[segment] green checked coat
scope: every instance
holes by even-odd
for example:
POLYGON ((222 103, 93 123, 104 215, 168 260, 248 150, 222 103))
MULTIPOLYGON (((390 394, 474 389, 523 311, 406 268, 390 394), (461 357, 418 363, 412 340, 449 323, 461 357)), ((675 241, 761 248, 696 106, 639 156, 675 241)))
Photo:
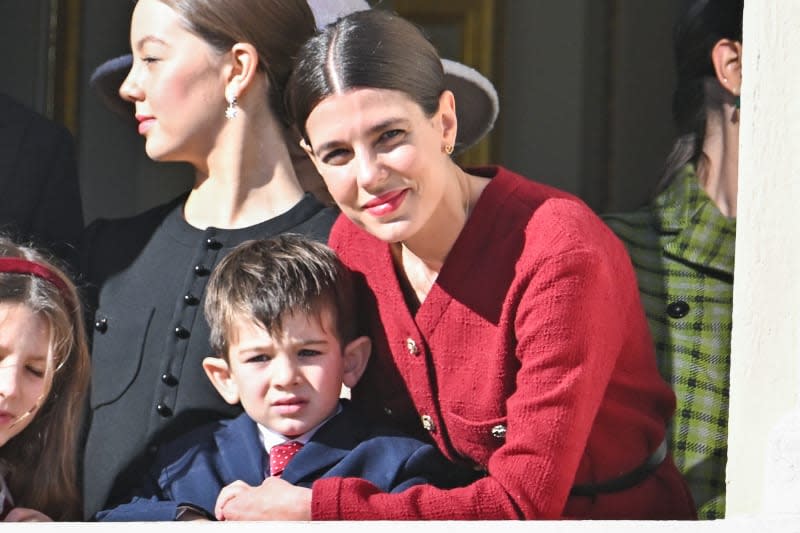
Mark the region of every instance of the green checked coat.
POLYGON ((655 343, 660 372, 671 384, 677 396, 677 408, 670 432, 671 446, 674 459, 690 486, 700 518, 711 519, 725 517, 725 466, 727 455, 727 439, 732 301, 735 233, 735 220, 723 216, 701 187, 692 165, 682 169, 671 185, 648 205, 631 213, 605 215, 604 219, 626 245, 636 271, 641 295, 655 343))

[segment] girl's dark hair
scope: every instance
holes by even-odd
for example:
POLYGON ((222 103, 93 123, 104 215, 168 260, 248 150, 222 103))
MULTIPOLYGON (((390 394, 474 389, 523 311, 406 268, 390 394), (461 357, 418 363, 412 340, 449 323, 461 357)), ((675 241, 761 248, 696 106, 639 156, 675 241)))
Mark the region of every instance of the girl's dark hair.
POLYGON ((236 42, 247 42, 255 47, 259 56, 259 69, 267 74, 270 84, 268 99, 273 111, 279 119, 288 124, 283 104, 283 91, 291 70, 292 62, 300 46, 313 35, 316 29, 314 16, 306 0, 160 0, 178 13, 182 18, 188 30, 204 40, 219 52, 227 52, 236 42))
POLYGON ((689 163, 697 164, 703 155, 702 150, 705 134, 707 110, 722 103, 720 98, 715 98, 708 88, 708 83, 715 84, 718 93, 721 88, 717 80, 710 53, 721 38, 742 42, 742 22, 743 0, 689 0, 684 6, 674 27, 673 40, 677 79, 672 105, 673 119, 678 131, 678 136, 666 161, 656 193, 663 191, 671 182, 680 169, 689 163))
POLYGON ((0 274, 0 302, 25 305, 33 312, 43 317, 50 326, 50 345, 53 358, 48 364, 46 375, 51 379, 47 393, 29 425, 0 448, 0 461, 16 505, 39 510, 54 520, 79 520, 81 516, 80 496, 77 479, 78 437, 90 372, 89 353, 79 296, 72 282, 54 262, 33 248, 16 244, 4 236, 0 236, 0 257, 11 257, 25 259, 42 265, 61 280, 61 287, 34 275, 4 272, 0 274))
POLYGON ((354 88, 374 88, 401 91, 419 105, 428 116, 432 116, 438 108, 440 96, 444 90, 444 74, 441 60, 435 48, 415 25, 396 15, 376 8, 354 13, 343 18, 323 30, 304 45, 300 51, 286 90, 286 105, 291 120, 297 125, 303 138, 309 142, 305 125, 308 117, 316 105, 329 95, 343 93, 354 88))

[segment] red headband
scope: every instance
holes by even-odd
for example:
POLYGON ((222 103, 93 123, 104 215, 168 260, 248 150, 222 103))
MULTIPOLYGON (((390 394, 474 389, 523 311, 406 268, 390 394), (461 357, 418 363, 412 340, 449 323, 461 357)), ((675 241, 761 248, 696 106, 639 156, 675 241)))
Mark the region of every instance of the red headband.
POLYGON ((33 275, 49 282, 53 285, 58 288, 64 298, 67 302, 71 301, 70 291, 65 281, 57 274, 49 268, 41 264, 21 258, 11 257, 0 257, 0 273, 7 273, 26 274, 33 275))

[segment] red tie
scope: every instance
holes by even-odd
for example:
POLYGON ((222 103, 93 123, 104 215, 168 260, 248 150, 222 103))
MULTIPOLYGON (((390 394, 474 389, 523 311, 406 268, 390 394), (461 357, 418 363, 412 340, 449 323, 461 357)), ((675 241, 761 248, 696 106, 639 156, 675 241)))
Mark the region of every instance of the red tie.
POLYGON ((302 448, 303 444, 295 441, 288 441, 288 442, 281 444, 272 447, 269 454, 270 468, 270 475, 272 476, 279 477, 285 469, 287 465, 294 455, 302 448))

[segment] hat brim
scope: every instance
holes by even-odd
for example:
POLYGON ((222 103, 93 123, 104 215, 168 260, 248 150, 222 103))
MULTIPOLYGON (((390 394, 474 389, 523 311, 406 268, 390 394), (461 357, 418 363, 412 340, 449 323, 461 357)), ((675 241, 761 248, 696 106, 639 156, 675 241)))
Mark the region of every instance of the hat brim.
POLYGON ((106 107, 117 114, 127 119, 134 120, 134 105, 122 99, 119 93, 120 88, 132 65, 132 54, 126 54, 106 61, 96 68, 90 77, 89 84, 106 107))
MULTIPOLYGON (((458 128, 456 152, 460 152, 477 143, 492 129, 499 113, 499 104, 497 92, 491 82, 476 70, 465 65, 448 59, 442 59, 445 76, 445 86, 455 94, 458 128)), ((119 89, 132 65, 132 56, 127 54, 109 60, 97 67, 90 78, 90 85, 106 107, 127 120, 134 120, 134 105, 122 99, 119 94, 119 89)))
POLYGON ((455 99, 458 128, 455 152, 460 152, 472 146, 478 142, 493 128, 499 112, 499 101, 497 93, 492 83, 479 72, 463 64, 447 59, 442 59, 445 75, 445 87, 453 92, 455 99))

